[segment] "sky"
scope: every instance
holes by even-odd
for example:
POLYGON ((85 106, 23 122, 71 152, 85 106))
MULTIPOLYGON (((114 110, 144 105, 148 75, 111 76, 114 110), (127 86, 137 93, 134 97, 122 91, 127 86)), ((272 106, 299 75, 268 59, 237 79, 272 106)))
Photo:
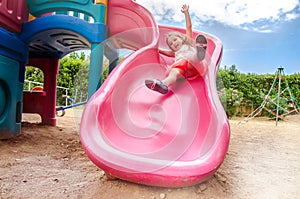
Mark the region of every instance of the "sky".
POLYGON ((193 29, 205 32, 213 35, 219 38, 223 45, 223 54, 220 68, 228 67, 235 65, 238 70, 243 73, 272 74, 276 72, 278 67, 283 66, 285 74, 300 73, 300 0, 198 0, 161 0, 157 1, 151 0, 136 0, 136 2, 142 5, 150 11, 158 24, 171 25, 185 27, 185 21, 184 16, 180 11, 182 4, 188 4, 193 25, 193 29))

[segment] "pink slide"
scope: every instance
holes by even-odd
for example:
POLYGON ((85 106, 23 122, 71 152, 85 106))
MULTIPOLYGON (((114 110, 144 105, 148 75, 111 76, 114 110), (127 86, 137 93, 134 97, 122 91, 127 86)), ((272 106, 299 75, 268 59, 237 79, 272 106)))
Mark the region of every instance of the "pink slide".
MULTIPOLYGON (((81 142, 88 157, 99 167, 105 171, 107 175, 133 182, 149 185, 167 187, 178 187, 192 185, 208 179, 218 168, 224 160, 229 144, 230 131, 226 115, 218 96, 216 86, 216 76, 222 53, 222 44, 217 38, 205 33, 200 33, 207 37, 208 45, 205 61, 208 68, 204 76, 192 81, 183 80, 170 87, 170 91, 165 95, 149 90, 144 84, 145 79, 152 78, 163 78, 167 70, 167 66, 172 60, 158 53, 158 47, 166 47, 165 40, 165 33, 176 30, 182 32, 186 30, 180 28, 164 26, 157 26, 152 16, 145 8, 130 0, 110 0, 108 8, 108 24, 111 34, 111 40, 134 51, 115 68, 101 87, 91 98, 86 106, 81 120, 80 131, 81 142)), ((195 37, 200 32, 194 32, 195 37)))

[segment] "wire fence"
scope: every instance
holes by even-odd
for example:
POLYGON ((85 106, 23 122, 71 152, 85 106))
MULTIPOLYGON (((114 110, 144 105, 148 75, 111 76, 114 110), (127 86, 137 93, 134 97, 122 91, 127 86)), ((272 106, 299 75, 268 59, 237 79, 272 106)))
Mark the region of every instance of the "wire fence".
MULTIPOLYGON (((40 82, 31 81, 27 80, 25 80, 25 83, 27 83, 27 85, 26 87, 25 85, 23 90, 27 91, 31 91, 37 86, 41 86, 42 88, 44 84, 40 82)), ((57 90, 61 89, 63 94, 65 95, 64 105, 66 106, 68 105, 68 101, 72 101, 72 98, 69 97, 69 93, 70 89, 65 87, 60 86, 56 86, 57 90)), ((78 92, 77 91, 76 89, 75 96, 76 97, 78 96, 76 96, 78 92)), ((60 96, 59 96, 57 97, 62 97, 60 96)), ((59 101, 58 99, 57 101, 59 101)))

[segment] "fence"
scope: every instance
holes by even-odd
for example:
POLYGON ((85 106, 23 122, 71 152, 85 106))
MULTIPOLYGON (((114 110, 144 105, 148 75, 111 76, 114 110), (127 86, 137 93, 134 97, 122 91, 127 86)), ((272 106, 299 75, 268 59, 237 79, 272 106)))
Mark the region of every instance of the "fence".
MULTIPOLYGON (((25 89, 25 85, 24 87, 24 91, 25 90, 31 91, 35 86, 39 86, 43 87, 43 83, 39 82, 29 81, 30 80, 25 80, 25 83, 28 83, 27 89, 25 89)), ((69 89, 69 88, 58 86, 57 85, 57 89, 61 89, 65 91, 63 92, 65 95, 65 96, 68 96, 69 92, 68 93, 69 89)), ((68 103, 68 98, 66 97, 65 100, 65 104, 67 107, 68 103)))
MULTIPOLYGON (((65 98, 64 103, 65 106, 68 106, 68 102, 70 101, 73 103, 71 104, 80 103, 86 101, 87 101, 87 93, 83 92, 82 89, 75 89, 73 94, 73 98, 72 98, 69 96, 71 92, 70 93, 70 89, 65 87, 59 86, 57 86, 57 93, 63 93, 63 98, 65 98), (63 90, 62 92, 59 92, 59 90, 58 89, 63 90)), ((35 86, 39 86, 43 87, 43 83, 39 82, 32 81, 26 80, 25 79, 25 83, 27 83, 27 85, 24 85, 24 90, 32 91, 32 90, 35 86)), ((58 104, 61 100, 57 100, 58 104)), ((59 97, 61 97, 61 95, 56 96, 59 97)), ((61 105, 60 103, 59 105, 61 105)))

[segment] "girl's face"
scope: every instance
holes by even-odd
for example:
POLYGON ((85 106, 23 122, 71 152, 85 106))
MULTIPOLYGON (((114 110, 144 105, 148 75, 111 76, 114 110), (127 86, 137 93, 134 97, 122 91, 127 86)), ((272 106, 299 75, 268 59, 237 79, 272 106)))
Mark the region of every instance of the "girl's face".
POLYGON ((183 42, 182 38, 179 37, 174 35, 173 37, 173 35, 169 37, 168 36, 167 43, 171 50, 175 52, 179 50, 183 44, 183 42))

